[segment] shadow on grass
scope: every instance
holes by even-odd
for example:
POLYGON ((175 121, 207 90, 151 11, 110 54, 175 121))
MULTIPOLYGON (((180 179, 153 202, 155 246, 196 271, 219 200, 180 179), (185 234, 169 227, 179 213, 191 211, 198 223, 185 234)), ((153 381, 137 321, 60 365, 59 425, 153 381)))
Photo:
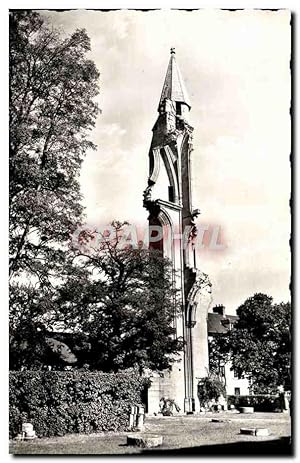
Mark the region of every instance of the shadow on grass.
POLYGON ((152 454, 164 456, 173 455, 199 455, 216 456, 214 455, 222 456, 226 455, 237 456, 261 455, 280 456, 294 456, 293 446, 290 442, 290 437, 283 437, 279 439, 266 441, 257 441, 259 442, 251 441, 223 444, 207 445, 175 449, 144 449, 140 454, 148 455, 152 454))

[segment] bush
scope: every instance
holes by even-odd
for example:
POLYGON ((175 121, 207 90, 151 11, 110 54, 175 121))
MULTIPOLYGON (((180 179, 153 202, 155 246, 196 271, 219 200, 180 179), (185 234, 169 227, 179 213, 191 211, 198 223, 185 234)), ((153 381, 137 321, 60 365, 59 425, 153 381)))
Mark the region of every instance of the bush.
POLYGON ((241 407, 248 406, 254 407, 254 411, 265 412, 273 412, 281 408, 280 402, 280 398, 276 395, 269 395, 251 395, 237 396, 233 395, 227 397, 228 406, 233 405, 237 408, 241 407))
POLYGON ((22 422, 31 422, 38 436, 61 436, 67 433, 89 433, 93 432, 125 430, 128 425, 131 404, 141 403, 141 394, 146 384, 146 380, 138 375, 133 371, 118 373, 108 373, 77 371, 19 371, 10 373, 9 385, 10 395, 10 436, 13 437, 21 431, 22 422))
POLYGON ((226 396, 226 389, 224 384, 214 373, 210 373, 207 377, 200 379, 198 386, 198 397, 201 407, 207 407, 208 402, 212 400, 218 400, 222 396, 226 396))

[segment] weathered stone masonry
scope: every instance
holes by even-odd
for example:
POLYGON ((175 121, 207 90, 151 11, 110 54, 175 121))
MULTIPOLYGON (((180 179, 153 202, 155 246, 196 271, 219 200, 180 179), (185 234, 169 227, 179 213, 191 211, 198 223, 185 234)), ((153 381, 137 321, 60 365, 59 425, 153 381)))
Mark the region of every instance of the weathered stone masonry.
POLYGON ((177 335, 185 339, 185 347, 181 360, 173 366, 172 371, 154 379, 148 395, 148 413, 158 412, 161 396, 175 399, 183 412, 191 413, 199 410, 199 402, 197 398, 197 386, 199 378, 207 375, 208 363, 207 330, 207 314, 211 301, 211 284, 207 276, 198 269, 196 251, 193 244, 193 239, 197 233, 195 220, 200 212, 192 207, 191 160, 193 127, 187 122, 191 106, 175 57, 175 50, 171 48, 171 54, 158 109, 159 114, 153 129, 153 136, 149 153, 149 170, 148 185, 144 192, 144 207, 149 211, 148 224, 162 227, 164 235, 173 238, 168 240, 163 239, 152 245, 161 250, 165 256, 171 258, 174 269, 174 283, 179 290, 182 313, 175 321, 177 335))

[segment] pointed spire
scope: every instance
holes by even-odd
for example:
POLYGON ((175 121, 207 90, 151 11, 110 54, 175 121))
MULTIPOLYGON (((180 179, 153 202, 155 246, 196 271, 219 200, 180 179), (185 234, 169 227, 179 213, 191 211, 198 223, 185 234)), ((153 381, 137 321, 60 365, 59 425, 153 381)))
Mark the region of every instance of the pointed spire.
POLYGON ((176 102, 185 103, 190 109, 191 107, 188 95, 179 69, 176 62, 175 53, 175 48, 171 48, 170 52, 171 54, 169 63, 161 95, 159 106, 163 103, 164 99, 167 98, 171 100, 176 102))

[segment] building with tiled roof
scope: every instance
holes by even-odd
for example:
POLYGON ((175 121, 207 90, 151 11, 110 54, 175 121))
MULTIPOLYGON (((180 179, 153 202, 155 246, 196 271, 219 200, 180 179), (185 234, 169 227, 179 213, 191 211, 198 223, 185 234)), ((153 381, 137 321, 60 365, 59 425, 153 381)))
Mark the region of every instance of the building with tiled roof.
MULTIPOLYGON (((212 312, 208 313, 207 322, 208 344, 216 336, 226 336, 228 332, 232 329, 234 323, 238 320, 238 316, 234 315, 227 315, 225 312, 225 306, 220 305, 213 307, 212 312)), ((231 368, 232 366, 231 362, 227 362, 220 366, 219 374, 223 379, 225 383, 227 395, 249 395, 249 382, 247 378, 239 379, 231 368)))

